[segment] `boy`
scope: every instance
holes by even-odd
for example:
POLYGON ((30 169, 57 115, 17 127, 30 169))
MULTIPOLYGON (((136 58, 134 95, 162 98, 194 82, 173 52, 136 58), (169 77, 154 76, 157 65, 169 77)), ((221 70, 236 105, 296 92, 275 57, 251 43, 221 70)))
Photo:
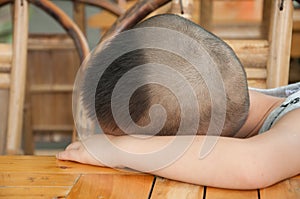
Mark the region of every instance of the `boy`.
MULTIPOLYGON (((280 93, 291 94, 288 98, 276 97, 252 90, 248 93, 245 75, 238 60, 230 48, 213 35, 209 34, 190 22, 174 15, 162 15, 142 22, 138 27, 163 27, 182 32, 199 41, 199 49, 191 50, 203 50, 208 54, 207 59, 211 59, 217 66, 221 73, 226 95, 226 111, 224 123, 224 127, 219 134, 209 133, 203 136, 209 129, 209 121, 213 114, 213 105, 220 105, 217 109, 222 109, 222 103, 215 103, 209 97, 220 91, 210 90, 204 77, 187 71, 192 70, 189 64, 175 55, 160 51, 156 54, 150 49, 130 54, 131 59, 127 63, 128 57, 122 57, 110 66, 100 79, 97 87, 95 99, 96 115, 105 133, 110 135, 96 135, 89 138, 84 142, 85 146, 80 142, 76 142, 68 146, 65 151, 58 154, 57 158, 63 160, 70 160, 93 165, 127 168, 143 171, 168 178, 181 181, 203 185, 235 189, 253 189, 265 187, 284 179, 300 173, 300 159, 297 152, 300 148, 300 124, 298 120, 300 112, 300 93, 299 84, 289 86, 285 92, 284 88, 280 89, 280 93), (199 128, 196 132, 197 136, 191 133, 194 129, 185 126, 180 136, 176 136, 181 115, 175 98, 167 91, 155 85, 146 87, 134 93, 133 98, 129 103, 129 111, 133 121, 142 126, 146 125, 154 118, 149 119, 147 110, 154 104, 160 103, 166 107, 167 121, 157 134, 166 136, 155 136, 145 139, 141 139, 126 134, 132 123, 125 123, 125 128, 119 128, 110 107, 113 90, 122 75, 131 70, 134 66, 123 72, 117 73, 139 57, 144 58, 141 62, 137 61, 137 65, 143 64, 144 60, 158 62, 165 64, 171 63, 172 67, 181 72, 185 78, 189 80, 198 100, 200 115, 199 128), (192 137, 193 139, 189 146, 170 162, 163 162, 175 153, 176 148, 159 153, 154 153, 158 150, 162 151, 174 140, 178 140, 178 147, 192 137), (199 158, 200 146, 209 138, 213 138, 221 134, 218 141, 205 158, 199 158), (98 143, 107 138, 121 150, 116 150, 107 145, 98 143), (157 91, 160 95, 151 95, 157 91), (120 75, 114 79, 114 74, 120 75), (105 156, 105 162, 100 158, 105 156), (138 107, 141 101, 142 106, 138 107), (152 153, 157 155, 151 156, 152 153)), ((86 109, 93 109, 88 104, 93 95, 88 89, 89 82, 86 78, 84 95, 86 109)), ((122 106, 116 111, 123 112, 122 106)), ((193 107, 187 107, 188 111, 192 111, 193 107)), ((148 77, 145 72, 141 78, 148 77)), ((128 134, 136 134, 134 130, 128 134)), ((194 123, 193 118, 188 123, 194 123)), ((160 115, 156 115, 160 121, 160 115)), ((144 134, 141 130, 138 134, 144 134)), ((204 61, 199 58, 199 62, 204 61)), ((218 132, 218 127, 214 128, 218 132)))

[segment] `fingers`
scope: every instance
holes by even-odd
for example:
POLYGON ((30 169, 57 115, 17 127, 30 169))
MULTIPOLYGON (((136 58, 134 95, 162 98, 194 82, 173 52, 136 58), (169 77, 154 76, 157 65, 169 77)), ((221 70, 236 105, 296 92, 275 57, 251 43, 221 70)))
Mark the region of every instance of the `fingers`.
POLYGON ((67 146, 65 150, 78 150, 82 145, 82 143, 77 141, 78 142, 74 142, 67 146))
POLYGON ((75 150, 68 150, 60 152, 56 155, 57 159, 62 160, 78 161, 77 156, 78 158, 77 151, 75 150))
POLYGON ((79 161, 78 157, 78 153, 79 153, 82 146, 82 143, 80 142, 75 142, 73 143, 72 143, 66 147, 65 151, 60 152, 56 155, 57 159, 64 160, 79 161))
POLYGON ((104 165, 100 162, 92 155, 88 152, 82 143, 83 142, 75 142, 66 147, 65 151, 59 152, 56 156, 57 159, 62 160, 66 160, 78 162, 88 164, 99 166, 103 166, 104 165))

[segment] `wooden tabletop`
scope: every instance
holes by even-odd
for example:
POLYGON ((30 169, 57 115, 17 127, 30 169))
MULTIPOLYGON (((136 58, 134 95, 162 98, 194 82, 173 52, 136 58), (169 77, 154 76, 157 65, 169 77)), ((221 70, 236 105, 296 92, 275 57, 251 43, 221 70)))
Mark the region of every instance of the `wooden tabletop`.
POLYGON ((10 199, 11 198, 31 198, 29 199, 39 198, 62 199, 60 198, 109 199, 142 199, 146 198, 157 199, 155 198, 180 199, 220 199, 218 198, 227 199, 283 199, 281 198, 300 199, 300 176, 295 177, 284 181, 266 189, 245 191, 220 189, 200 186, 174 181, 146 174, 85 165, 72 162, 56 160, 56 157, 40 156, 0 156, 0 198, 10 199))

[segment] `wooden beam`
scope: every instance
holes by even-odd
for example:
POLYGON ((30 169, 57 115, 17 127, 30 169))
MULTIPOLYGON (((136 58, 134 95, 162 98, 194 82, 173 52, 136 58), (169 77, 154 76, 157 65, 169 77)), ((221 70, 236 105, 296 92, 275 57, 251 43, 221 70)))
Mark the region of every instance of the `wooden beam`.
POLYGON ((0 73, 0 89, 9 89, 10 85, 10 74, 2 73, 0 73))
POLYGON ((270 57, 267 66, 268 73, 267 84, 267 88, 272 88, 282 86, 288 84, 289 70, 290 55, 291 47, 292 27, 293 21, 293 5, 292 1, 286 1, 274 0, 272 6, 270 32, 269 38, 270 46, 270 57), (283 6, 281 11, 279 4, 283 1, 283 6))
POLYGON ((28 25, 28 2, 21 0, 15 0, 14 5, 14 24, 13 47, 13 54, 11 76, 10 97, 9 101, 8 124, 7 140, 6 151, 9 154, 19 154, 21 151, 21 140, 23 120, 23 109, 25 93, 26 74, 27 52, 28 25))
POLYGON ((32 85, 30 88, 30 92, 35 93, 40 93, 63 92, 72 92, 73 90, 73 85, 32 85))
POLYGON ((84 35, 86 36, 86 21, 85 10, 85 6, 84 4, 77 1, 74 1, 73 4, 73 17, 75 22, 84 35))

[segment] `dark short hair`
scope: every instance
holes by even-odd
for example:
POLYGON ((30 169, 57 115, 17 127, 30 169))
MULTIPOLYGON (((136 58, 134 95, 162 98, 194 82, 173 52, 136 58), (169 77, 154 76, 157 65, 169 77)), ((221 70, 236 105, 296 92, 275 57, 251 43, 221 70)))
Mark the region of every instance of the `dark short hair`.
MULTIPOLYGON (((86 77, 83 84, 83 104, 88 109, 94 108, 96 113, 97 118, 104 132, 108 134, 119 135, 141 133, 139 132, 123 132, 116 123, 111 110, 111 100, 113 91, 117 83, 124 74, 136 67, 148 63, 156 63, 170 66, 185 77, 193 88, 198 100, 200 115, 199 127, 196 134, 206 134, 211 118, 212 105, 209 90, 204 79, 188 61, 176 54, 165 50, 152 48, 146 48, 144 49, 138 49, 124 54, 112 62, 105 70, 98 82, 96 93, 92 93, 89 85, 91 81, 95 81, 95 78, 89 78, 89 76, 95 76, 95 67, 102 67, 98 65, 93 65, 87 69, 86 77), (95 107, 91 107, 89 100, 91 95, 95 95, 95 107)), ((222 77, 225 89, 226 97, 226 117, 221 136, 233 136, 241 127, 244 123, 248 114, 249 104, 248 87, 245 72, 239 60, 231 48, 221 39, 192 22, 179 16, 171 14, 165 14, 152 17, 138 24, 133 28, 154 27, 160 27, 178 31, 196 40, 215 62, 222 77)), ((181 112, 180 105, 176 97, 168 88, 158 84, 145 84, 134 91, 129 102, 129 112, 133 121, 140 126, 144 126, 151 122, 149 116, 149 111, 152 105, 159 104, 163 106, 167 114, 167 119, 162 129, 155 135, 176 135, 181 121, 181 112)), ((144 78, 150 78, 156 75, 153 71, 145 69, 139 76, 133 77, 130 81, 143 81, 144 78)), ((180 82, 176 82, 180 90, 187 89, 180 82)), ((122 114, 127 107, 118 107, 118 113, 122 114)), ((185 131, 187 135, 191 133, 193 129, 186 128, 185 131)), ((122 98, 122 92, 117 97, 122 98)), ((127 85, 132 85, 129 81, 127 85)))

